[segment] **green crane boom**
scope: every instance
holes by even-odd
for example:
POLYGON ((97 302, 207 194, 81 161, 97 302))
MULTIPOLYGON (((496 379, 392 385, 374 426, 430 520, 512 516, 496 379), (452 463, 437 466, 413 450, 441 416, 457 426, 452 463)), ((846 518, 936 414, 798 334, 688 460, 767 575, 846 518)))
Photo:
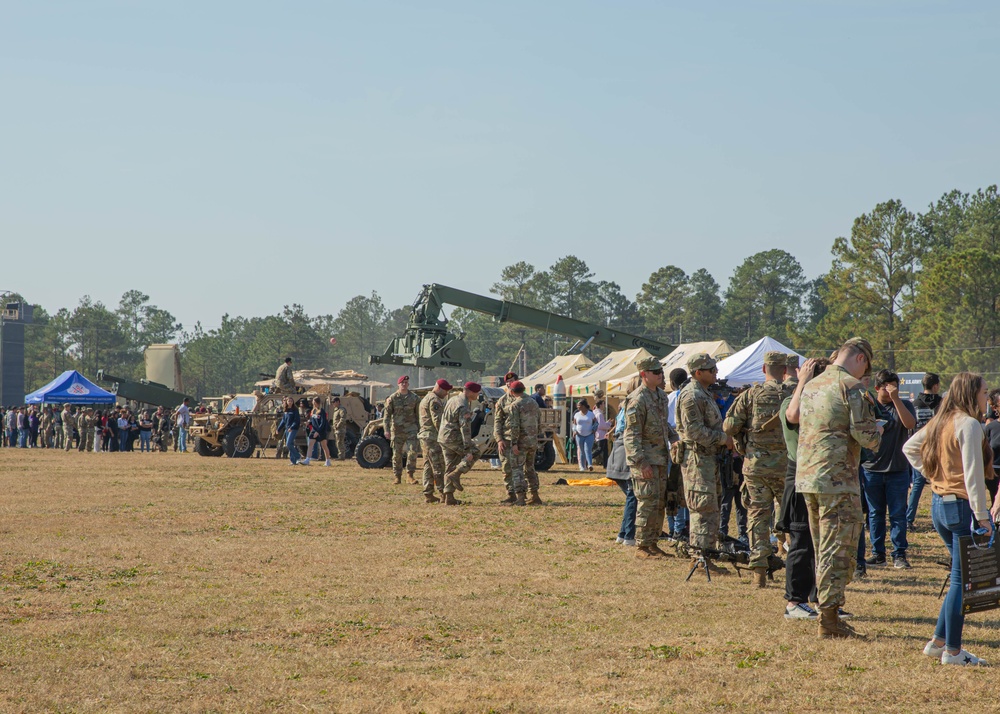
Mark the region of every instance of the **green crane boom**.
POLYGON ((593 344, 617 350, 645 348, 657 357, 663 357, 675 348, 671 345, 604 326, 561 316, 550 312, 508 301, 483 296, 437 284, 423 285, 423 290, 413 304, 406 330, 402 336, 394 338, 382 356, 370 355, 369 363, 413 366, 429 368, 438 367, 452 367, 483 371, 485 363, 473 361, 461 336, 448 331, 446 320, 441 318, 443 306, 447 304, 491 315, 497 323, 508 322, 530 328, 575 338, 587 344, 593 344))

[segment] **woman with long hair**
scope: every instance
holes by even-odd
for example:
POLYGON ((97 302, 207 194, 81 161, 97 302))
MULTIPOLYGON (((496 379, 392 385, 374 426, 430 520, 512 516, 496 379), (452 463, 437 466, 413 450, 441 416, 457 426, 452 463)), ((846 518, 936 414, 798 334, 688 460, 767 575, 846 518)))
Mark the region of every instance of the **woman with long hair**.
POLYGON ((975 522, 989 537, 993 530, 985 479, 993 476, 992 453, 980 421, 987 408, 987 386, 982 376, 963 371, 955 377, 935 416, 903 446, 903 451, 911 465, 923 474, 932 489, 931 515, 933 524, 952 557, 950 588, 941 606, 933 636, 923 650, 925 655, 939 659, 942 664, 981 665, 987 664, 961 647, 964 621, 959 539, 970 535, 975 522))
POLYGON ((302 463, 307 466, 310 462, 315 445, 318 440, 325 457, 325 466, 331 466, 331 458, 328 443, 330 424, 327 413, 323 407, 323 399, 318 396, 313 399, 313 406, 309 420, 309 435, 306 456, 302 463))

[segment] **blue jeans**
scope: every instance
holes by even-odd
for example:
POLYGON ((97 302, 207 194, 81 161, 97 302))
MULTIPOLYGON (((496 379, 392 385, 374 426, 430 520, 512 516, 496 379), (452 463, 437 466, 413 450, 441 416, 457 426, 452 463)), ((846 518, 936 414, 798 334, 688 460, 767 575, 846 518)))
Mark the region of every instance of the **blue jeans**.
POLYGON ((686 529, 688 528, 689 518, 689 510, 685 507, 680 507, 674 516, 669 517, 667 525, 668 527, 668 532, 676 536, 686 529))
POLYGON ((581 467, 586 468, 592 466, 592 453, 595 437, 593 433, 588 436, 584 436, 577 434, 576 439, 578 454, 578 462, 581 467))
POLYGON ((144 430, 140 430, 140 452, 146 451, 147 452, 151 451, 150 443, 151 439, 151 432, 144 430))
POLYGON ((923 489, 926 483, 924 476, 914 468, 912 471, 912 485, 907 508, 906 517, 907 522, 910 526, 914 524, 916 513, 923 489))
POLYGON ((178 449, 182 452, 186 452, 187 442, 187 429, 182 426, 178 426, 178 449))
POLYGON ((301 456, 300 452, 294 444, 298 429, 286 429, 285 441, 291 464, 297 464, 301 456))
POLYGON ((891 472, 872 472, 863 469, 864 489, 869 508, 869 531, 873 555, 886 553, 886 517, 887 511, 891 530, 890 535, 893 546, 892 556, 905 554, 908 546, 906 535, 906 502, 910 481, 910 470, 891 472))
POLYGON ((29 433, 28 429, 23 428, 18 430, 18 446, 21 448, 28 448, 28 437, 29 433))
POLYGON ((119 431, 119 451, 124 452, 127 450, 129 438, 129 432, 126 428, 119 431))
POLYGON ((632 479, 614 481, 625 494, 625 502, 623 515, 620 530, 617 537, 628 540, 635 540, 636 526, 635 522, 637 509, 637 499, 634 493, 632 479))
POLYGON ((949 590, 941 606, 934 634, 935 638, 943 640, 949 650, 955 651, 961 649, 964 615, 962 611, 963 596, 960 566, 959 537, 971 535, 972 512, 968 501, 963 499, 945 502, 941 496, 935 493, 932 497, 931 512, 933 526, 943 540, 952 558, 951 577, 949 590))

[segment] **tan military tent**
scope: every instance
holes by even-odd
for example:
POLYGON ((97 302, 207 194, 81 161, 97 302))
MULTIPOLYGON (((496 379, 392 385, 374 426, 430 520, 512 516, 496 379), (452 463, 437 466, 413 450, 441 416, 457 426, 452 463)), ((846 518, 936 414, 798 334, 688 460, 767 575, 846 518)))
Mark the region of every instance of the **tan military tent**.
MULTIPOLYGON (((660 360, 666 374, 677 367, 686 368, 687 359, 694 354, 707 353, 719 360, 733 353, 733 348, 726 340, 687 343, 681 344, 672 352, 660 360)), ((607 386, 607 394, 614 396, 625 396, 628 385, 632 377, 638 375, 637 371, 633 369, 631 373, 618 380, 610 381, 607 386)), ((665 380, 665 390, 671 391, 669 383, 665 380)))
MULTIPOLYGON (((564 381, 566 385, 567 397, 571 398, 576 396, 591 395, 600 390, 607 390, 610 384, 617 384, 630 375, 636 374, 635 362, 653 355, 643 347, 636 349, 612 352, 585 371, 568 378, 564 374, 564 381)), ((551 394, 552 389, 550 384, 547 392, 551 394)))
POLYGON ((593 362, 582 354, 559 355, 531 374, 520 379, 532 393, 536 384, 543 384, 547 386, 554 383, 561 374, 565 380, 593 366, 593 362))

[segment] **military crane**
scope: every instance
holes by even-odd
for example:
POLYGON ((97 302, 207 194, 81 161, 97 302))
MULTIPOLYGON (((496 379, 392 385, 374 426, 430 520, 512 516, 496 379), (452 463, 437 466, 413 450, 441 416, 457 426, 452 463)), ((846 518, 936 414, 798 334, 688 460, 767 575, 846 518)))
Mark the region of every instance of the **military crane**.
POLYGON ((618 350, 644 348, 658 357, 663 357, 675 348, 671 345, 604 326, 562 316, 543 310, 504 300, 484 296, 438 284, 427 284, 412 305, 407 326, 403 335, 393 339, 383 355, 370 355, 369 363, 429 368, 440 367, 465 368, 474 371, 484 371, 485 364, 472 359, 461 334, 456 335, 448 329, 447 320, 441 317, 445 304, 491 315, 496 323, 508 322, 522 326, 575 338, 582 343, 581 350, 592 344, 618 350))

